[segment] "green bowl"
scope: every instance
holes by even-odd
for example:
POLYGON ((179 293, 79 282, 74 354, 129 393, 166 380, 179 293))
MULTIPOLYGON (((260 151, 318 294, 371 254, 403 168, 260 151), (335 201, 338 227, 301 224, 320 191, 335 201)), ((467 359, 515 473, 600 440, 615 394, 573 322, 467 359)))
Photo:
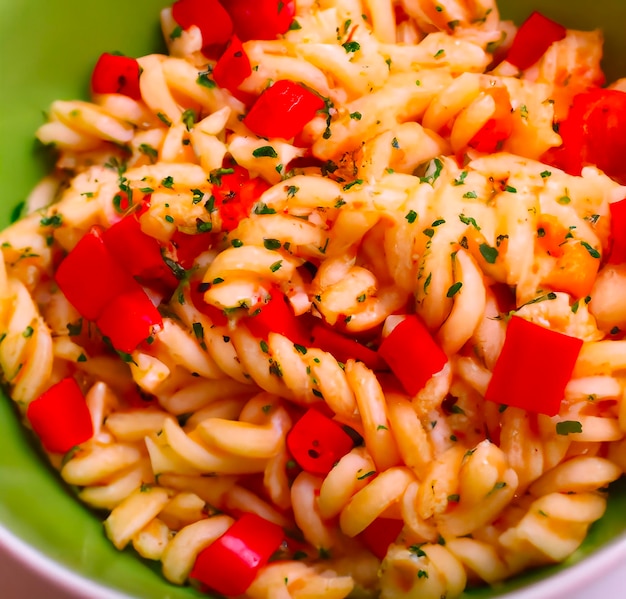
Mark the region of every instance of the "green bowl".
MULTIPOLYGON (((0 0, 0 74, 3 82, 0 97, 0 180, 2 184, 0 226, 8 225, 31 188, 49 167, 49 158, 34 142, 34 131, 43 121, 43 113, 54 99, 86 98, 89 73, 101 52, 118 50, 133 56, 164 49, 159 26, 159 10, 170 3, 166 0, 88 2, 84 0, 0 0)), ((79 503, 46 462, 28 433, 21 426, 9 399, 0 396, 0 544, 29 564, 33 570, 80 595, 95 597, 140 597, 166 599, 186 599, 203 596, 188 587, 182 588, 166 583, 157 569, 129 552, 117 552, 105 537, 100 518, 79 503)), ((551 597, 598 578, 607 569, 620 566, 626 556, 626 484, 616 484, 605 517, 593 527, 583 547, 564 564, 522 576, 497 588, 467 591, 464 597, 501 597, 538 599, 551 597)), ((596 0, 590 10, 587 0, 542 0, 540 10, 568 26, 583 29, 602 27, 606 36, 606 71, 610 80, 626 73, 626 38, 622 35, 626 20, 626 1, 596 0)), ((500 0, 502 13, 520 22, 538 3, 532 0, 500 0)))

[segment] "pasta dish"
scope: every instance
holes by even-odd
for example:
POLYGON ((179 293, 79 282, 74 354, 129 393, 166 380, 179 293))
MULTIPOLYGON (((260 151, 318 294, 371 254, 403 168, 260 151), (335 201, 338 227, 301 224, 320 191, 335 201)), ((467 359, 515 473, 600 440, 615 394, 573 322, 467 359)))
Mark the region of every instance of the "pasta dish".
POLYGON ((602 32, 572 30, 535 11, 522 25, 503 20, 493 0, 223 0, 177 0, 159 15, 168 51, 133 58, 113 51, 102 54, 92 70, 90 100, 54 100, 36 137, 56 150, 56 167, 30 194, 23 215, 0 234, 0 366, 6 391, 61 477, 104 521, 104 532, 115 546, 156 562, 169 582, 232 597, 291 599, 363 597, 455 599, 471 586, 492 585, 535 567, 561 562, 574 553, 605 510, 609 486, 626 470, 626 303, 626 168, 621 165, 626 83, 606 82, 601 66, 602 32))

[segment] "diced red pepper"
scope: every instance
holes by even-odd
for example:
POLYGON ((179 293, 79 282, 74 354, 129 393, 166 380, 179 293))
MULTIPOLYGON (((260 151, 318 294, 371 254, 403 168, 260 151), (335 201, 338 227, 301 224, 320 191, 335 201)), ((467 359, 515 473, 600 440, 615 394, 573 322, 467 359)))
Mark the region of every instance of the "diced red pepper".
POLYGON ((403 528, 403 521, 401 520, 381 517, 376 519, 356 537, 380 560, 383 560, 387 553, 390 544, 395 542, 403 528))
POLYGON ((263 91, 243 120, 244 124, 254 133, 260 137, 290 139, 299 134, 307 123, 311 121, 325 106, 323 99, 302 85, 288 80, 279 80, 263 91))
POLYGON ((504 141, 510 137, 513 129, 513 123, 512 108, 509 94, 507 90, 504 86, 488 88, 485 92, 494 98, 496 109, 494 115, 487 122, 474 136, 467 145, 481 152, 492 153, 500 150, 504 141))
POLYGON ((563 142, 561 147, 552 152, 543 160, 574 175, 580 175, 582 167, 586 165, 595 165, 606 174, 622 184, 626 184, 626 164, 622 158, 626 153, 626 93, 622 91, 598 88, 576 95, 566 118, 560 123, 559 132, 563 142))
POLYGON ((283 541, 284 533, 281 527, 253 513, 245 513, 220 537, 199 553, 190 574, 190 578, 197 580, 216 592, 228 596, 235 596, 243 594, 253 582, 260 568, 264 566, 283 541))
POLYGON ((193 265, 196 258, 203 252, 207 250, 211 247, 213 238, 211 232, 191 234, 184 233, 177 230, 173 235, 170 240, 175 248, 177 261, 184 269, 190 269, 193 265))
POLYGON ((71 377, 67 377, 54 385, 29 404, 26 415, 34 431, 40 439, 45 449, 52 453, 65 453, 74 447, 91 439, 93 435, 93 425, 90 413, 81 390, 76 381, 71 377))
POLYGON ((212 73, 214 81, 222 88, 231 92, 231 94, 245 103, 249 102, 252 97, 251 95, 240 91, 239 87, 243 81, 251 75, 252 71, 250 60, 243 47, 242 43, 239 38, 235 35, 231 39, 229 44, 215 65, 212 73))
POLYGON ((59 287, 67 299, 78 311, 81 315, 89 320, 96 320, 108 304, 116 297, 137 289, 139 285, 133 278, 130 273, 119 264, 108 250, 104 242, 104 230, 98 226, 94 226, 82 237, 74 248, 60 264, 55 274, 55 279, 59 287))
POLYGON ((153 335, 156 329, 162 327, 162 317, 150 299, 142 288, 138 286, 136 290, 122 294, 113 298, 105 307, 96 323, 103 335, 108 338, 115 349, 129 354, 136 349, 139 344, 153 335))
POLYGON ((285 295, 278 288, 273 288, 268 293, 268 298, 266 302, 252 307, 249 317, 245 319, 245 323, 252 334, 257 337, 267 340, 269 333, 274 332, 283 335, 296 344, 307 346, 307 340, 303 325, 296 317, 285 295))
POLYGON ((228 12, 218 0, 177 0, 172 6, 172 17, 185 31, 194 25, 199 28, 202 36, 202 52, 207 56, 213 58, 219 55, 233 33, 233 22, 228 12))
POLYGON ((135 213, 130 213, 105 231, 103 237, 106 248, 118 262, 122 266, 133 276, 137 278, 142 284, 149 285, 154 281, 158 281, 172 291, 178 285, 178 281, 163 259, 160 243, 154 238, 143 232, 139 219, 135 213))
POLYGON ((318 410, 311 408, 296 422, 287 435, 287 446, 294 459, 302 469, 312 474, 323 475, 328 474, 338 460, 352 450, 354 443, 349 434, 335 421, 325 416, 318 410))
POLYGON ((139 65, 136 59, 121 55, 107 53, 103 53, 98 60, 92 73, 91 82, 91 89, 93 94, 111 94, 116 93, 125 95, 138 101, 142 99, 139 85, 140 69, 139 65))
POLYGON ((565 38, 567 31, 565 27, 538 12, 534 11, 522 24, 519 28, 507 55, 506 60, 521 70, 527 69, 538 61, 552 44, 565 38))
POLYGON ((295 0, 225 0, 225 5, 233 21, 235 32, 242 41, 247 41, 252 39, 265 40, 271 40, 288 31, 295 15, 296 5, 295 0))
POLYGON ((612 264, 622 263, 626 262, 626 199, 609 204, 611 219, 611 247, 608 261, 612 264))
POLYGON ((441 371, 448 361, 447 356, 434 340, 423 322, 415 315, 408 315, 403 321, 398 324, 382 342, 378 350, 379 355, 384 359, 409 395, 413 396, 423 389, 432 376, 441 371))
POLYGON ((334 330, 320 324, 313 325, 311 333, 312 337, 312 345, 332 354, 338 361, 344 363, 351 358, 362 362, 371 369, 376 370, 385 370, 387 366, 383 359, 379 356, 377 352, 354 340, 334 330))
POLYGON ((548 329, 514 315, 509 321, 504 344, 494 368, 492 377, 485 395, 486 400, 550 416, 556 415, 559 411, 565 388, 572 374, 578 355, 583 344, 583 340, 548 329))
POLYGON ((218 210, 222 221, 222 228, 227 231, 234 230, 242 219, 249 217, 255 204, 263 193, 270 187, 263 179, 257 177, 251 179, 247 170, 239 165, 234 165, 229 171, 219 176, 219 181, 213 184, 212 189, 214 200, 214 208, 218 210))
POLYGON ((204 283, 201 278, 195 278, 190 281, 190 299, 198 311, 209 317, 212 323, 216 326, 224 326, 228 324, 228 319, 223 311, 212 305, 205 302, 204 297, 205 292, 208 290, 208 283, 204 283))

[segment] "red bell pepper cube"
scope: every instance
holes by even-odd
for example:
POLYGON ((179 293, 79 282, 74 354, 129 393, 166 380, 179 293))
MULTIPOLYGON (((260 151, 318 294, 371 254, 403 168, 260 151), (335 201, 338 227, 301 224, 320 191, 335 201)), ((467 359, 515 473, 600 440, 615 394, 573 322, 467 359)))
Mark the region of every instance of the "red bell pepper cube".
POLYGON ((233 21, 235 32, 242 41, 247 41, 252 39, 263 40, 272 40, 285 33, 289 30, 295 16, 296 4, 294 0, 226 0, 225 5, 233 21))
POLYGON ((278 288, 272 288, 268 293, 267 301, 251 308, 249 315, 245 320, 245 324, 254 336, 266 340, 270 332, 278 333, 285 336, 295 344, 304 346, 308 345, 304 327, 295 315, 292 308, 284 294, 278 288))
POLYGON ((107 53, 103 53, 99 58, 92 73, 91 82, 91 90, 93 94, 122 94, 138 101, 142 99, 139 85, 140 69, 139 65, 136 59, 121 55, 107 53))
POLYGON ((310 408, 301 418, 297 420, 287 435, 286 441, 288 449, 293 458, 304 471, 318 475, 326 475, 341 458, 352 450, 354 443, 353 439, 337 422, 326 416, 316 409, 310 408))
POLYGON ((244 124, 259 137, 290 139, 299 134, 307 123, 313 119, 317 113, 326 107, 323 99, 302 85, 288 80, 279 80, 263 91, 243 120, 244 124))
POLYGON ((492 153, 500 150, 504 141, 510 137, 513 129, 513 123, 512 108, 509 94, 506 88, 504 86, 490 88, 485 92, 494 98, 496 109, 494 115, 487 122, 474 136, 467 145, 481 152, 492 153))
POLYGON ((401 520, 381 517, 376 519, 365 529, 360 533, 357 537, 369 551, 382 561, 387 553, 389 546, 396 541, 403 528, 404 522, 401 520))
POLYGON ((233 22, 228 12, 218 0, 178 0, 172 4, 172 15, 174 19, 182 29, 187 30, 194 25, 199 28, 202 36, 202 52, 207 56, 213 58, 219 55, 233 33, 233 22))
POLYGON ((129 273, 143 284, 149 285, 154 281, 158 281, 168 288, 173 290, 178 285, 178 281, 164 261, 160 243, 154 238, 142 231, 138 215, 132 212, 105 231, 103 237, 106 248, 112 255, 129 273))
POLYGON ((622 263, 626 262, 626 199, 609 204, 611 220, 610 230, 611 232, 611 247, 608 262, 612 264, 622 263))
POLYGON ((203 252, 211 248, 213 237, 210 232, 191 234, 184 233, 178 230, 173 235, 170 240, 175 249, 177 263, 185 269, 190 269, 193 265, 196 258, 203 252))
POLYGON ((190 578, 197 580, 216 592, 228 596, 237 596, 243 594, 253 582, 260 568, 264 566, 280 546, 285 536, 281 527, 253 513, 245 513, 220 537, 199 553, 190 574, 190 578))
POLYGON ((561 40, 566 36, 567 32, 565 27, 538 12, 534 11, 522 24, 519 28, 507 55, 506 60, 521 70, 525 70, 537 62, 554 42, 561 40))
POLYGON ((106 306, 96 322, 102 334, 109 339, 116 350, 127 353, 134 351, 140 343, 152 336, 158 328, 162 327, 162 317, 148 296, 142 288, 138 286, 136 290, 124 293, 112 299, 106 306))
POLYGON ((218 86, 231 92, 232 95, 247 104, 252 97, 251 95, 240 91, 239 87, 243 81, 251 75, 252 71, 250 60, 243 47, 242 42, 235 34, 231 39, 229 44, 214 66, 212 74, 214 80, 218 86))
POLYGON ((74 447, 91 439, 93 435, 93 425, 90 413, 81 390, 76 381, 71 377, 67 377, 51 387, 28 405, 26 415, 34 431, 42 442, 44 448, 51 453, 65 453, 74 447))
POLYGON ((565 388, 571 377, 578 355, 583 344, 583 340, 548 329, 517 316, 513 316, 508 323, 504 345, 494 367, 493 374, 485 395, 486 400, 550 416, 556 415, 559 411, 565 388))
POLYGON ((261 196, 270 186, 261 178, 251 178, 247 170, 239 165, 235 165, 230 168, 223 169, 224 173, 218 176, 212 186, 212 193, 214 200, 213 209, 218 210, 221 218, 223 230, 230 231, 236 228, 241 220, 250 216, 254 206, 261 196))
POLYGON ((413 396, 423 389, 432 376, 441 371, 448 361, 447 356, 434 340, 423 322, 415 315, 408 315, 403 321, 398 324, 382 342, 378 350, 379 354, 389 366, 408 394, 413 396))
POLYGON ((377 352, 362 344, 326 326, 319 324, 313 326, 311 333, 312 338, 311 345, 330 353, 340 362, 344 363, 351 359, 357 360, 362 362, 372 370, 383 370, 387 369, 387 365, 377 352))
POLYGON ((121 266, 108 250, 104 241, 104 230, 98 226, 94 226, 82 237, 60 264, 55 275, 55 279, 60 289, 68 300, 85 319, 96 320, 108 304, 117 296, 136 290, 139 286, 128 271, 121 266))
POLYGON ((626 165, 622 158, 626 153, 626 93, 618 90, 598 88, 581 93, 575 96, 567 117, 560 123, 559 132, 563 142, 561 147, 550 153, 547 162, 574 175, 580 175, 582 167, 586 165, 595 165, 606 174, 622 184, 626 183, 626 165))

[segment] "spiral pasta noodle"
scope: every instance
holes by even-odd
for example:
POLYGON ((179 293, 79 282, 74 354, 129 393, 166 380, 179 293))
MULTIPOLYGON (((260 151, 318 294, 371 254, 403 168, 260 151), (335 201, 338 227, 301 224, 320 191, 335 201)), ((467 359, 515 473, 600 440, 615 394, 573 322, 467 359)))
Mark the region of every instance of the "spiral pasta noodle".
MULTIPOLYGON (((505 59, 517 26, 500 18, 495 2, 339 0, 319 3, 298 1, 289 30, 271 39, 245 39, 241 46, 252 67, 235 90, 219 84, 200 26, 180 27, 170 6, 160 14, 169 53, 138 57, 138 94, 94 93, 91 100, 56 100, 36 137, 57 149, 56 169, 29 196, 27 215, 0 233, 0 363, 3 379, 27 426, 37 429, 28 412, 61 381, 76 381, 88 413, 90 435, 67 451, 46 450, 53 465, 86 505, 105 512, 104 531, 118 550, 130 546, 143 557, 160 563, 164 577, 175 585, 194 584, 196 563, 250 512, 286 533, 272 560, 258 567, 245 593, 252 599, 344 598, 356 590, 388 599, 458 597, 467 586, 495 584, 530 568, 563 561, 581 546, 592 523, 603 516, 608 486, 626 472, 625 342, 626 312, 618 300, 626 284, 621 265, 610 263, 612 205, 624 197, 625 188, 592 165, 577 176, 547 165, 544 158, 562 142, 555 128, 576 93, 602 82, 600 32, 568 31, 531 68, 520 71, 505 59), (159 320, 130 351, 121 351, 108 335, 104 315, 84 316, 58 274, 86 238, 114 246, 113 232, 122 225, 138 237, 156 272, 131 273, 159 320), (554 412, 489 399, 513 326, 520 321, 580 343, 554 412), (280 81, 298 82, 318 106, 296 136, 257 135, 249 125, 254 101, 280 81), (297 458, 298 425, 312 411, 349 444, 322 470, 305 466, 306 459, 318 459, 323 431, 300 463, 297 458), (425 344, 417 358, 407 346, 389 359, 384 348, 406 323, 417 323, 425 344), (440 361, 416 389, 410 385, 437 355, 440 361), (410 354, 408 383, 396 367, 410 354), (487 148, 483 132, 495 130, 496 143, 487 148)), ((129 236, 121 264, 131 269, 139 251, 129 236)), ((146 316, 139 310, 129 329, 146 316)))

